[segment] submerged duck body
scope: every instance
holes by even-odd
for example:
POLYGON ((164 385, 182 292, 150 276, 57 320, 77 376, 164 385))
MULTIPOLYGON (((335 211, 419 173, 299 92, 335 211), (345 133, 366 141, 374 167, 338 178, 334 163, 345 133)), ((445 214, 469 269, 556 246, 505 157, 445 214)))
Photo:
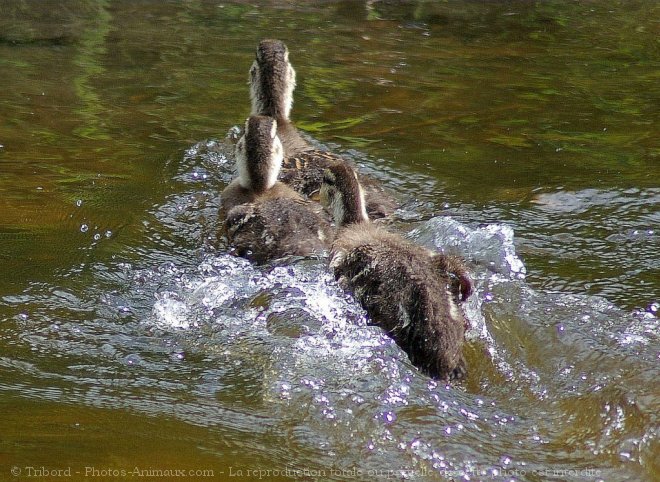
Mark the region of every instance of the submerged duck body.
POLYGON ((306 256, 324 252, 333 236, 331 228, 319 207, 277 180, 282 160, 282 146, 276 133, 277 123, 273 118, 262 116, 252 116, 247 120, 244 134, 236 145, 236 153, 238 177, 223 190, 221 197, 220 217, 224 220, 225 231, 229 242, 239 256, 245 257, 256 263, 263 263, 278 258, 291 255, 306 256))
MULTIPOLYGON (((296 74, 289 60, 289 53, 285 44, 278 40, 267 39, 261 41, 257 47, 256 56, 251 68, 249 78, 252 115, 265 115, 277 119, 277 132, 284 150, 284 159, 279 180, 305 196, 310 197, 319 191, 324 170, 331 165, 338 163, 348 163, 342 157, 313 147, 302 137, 289 118, 293 103, 293 94, 296 84, 296 74)), ((366 192, 367 210, 371 218, 376 219, 391 215, 397 207, 396 200, 376 181, 365 177, 363 181, 366 192)))
POLYGON ((350 291, 366 310, 372 323, 383 328, 407 354, 413 364, 432 377, 445 380, 460 378, 466 373, 462 350, 465 332, 468 324, 460 305, 472 292, 472 284, 467 269, 460 258, 442 255, 416 245, 369 222, 364 206, 363 193, 354 170, 342 164, 330 167, 325 173, 321 193, 322 202, 332 209, 339 229, 330 254, 330 266, 341 286, 350 291))

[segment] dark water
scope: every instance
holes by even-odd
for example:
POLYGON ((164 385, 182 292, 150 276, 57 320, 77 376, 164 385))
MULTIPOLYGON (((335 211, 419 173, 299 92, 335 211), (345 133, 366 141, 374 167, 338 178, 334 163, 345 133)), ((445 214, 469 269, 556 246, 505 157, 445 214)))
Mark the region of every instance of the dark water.
POLYGON ((167 480, 178 469, 189 479, 364 480, 655 480, 660 478, 658 301, 660 297, 659 24, 658 2, 323 2, 273 2, 261 7, 242 2, 70 1, 66 5, 9 0, 0 6, 0 325, 0 480, 43 479, 102 480, 123 480, 140 475, 167 480), (466 308, 472 323, 467 350, 470 372, 466 382, 447 388, 419 374, 387 336, 367 323, 359 307, 336 287, 320 260, 258 268, 227 255, 215 242, 217 194, 234 174, 229 131, 250 113, 246 79, 256 43, 266 36, 286 41, 299 76, 293 119, 318 142, 346 153, 398 195, 403 205, 392 227, 425 245, 463 254, 472 264, 478 289, 466 308))

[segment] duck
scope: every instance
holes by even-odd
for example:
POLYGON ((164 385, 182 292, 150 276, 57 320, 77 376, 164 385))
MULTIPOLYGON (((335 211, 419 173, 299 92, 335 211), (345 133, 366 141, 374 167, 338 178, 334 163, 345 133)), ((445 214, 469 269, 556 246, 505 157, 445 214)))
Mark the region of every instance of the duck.
MULTIPOLYGON (((324 171, 332 165, 343 164, 355 170, 353 163, 334 153, 316 150, 308 150, 291 157, 285 158, 280 176, 282 182, 292 187, 296 191, 309 198, 316 200, 321 188, 324 171)), ((398 207, 398 203, 390 192, 385 189, 379 181, 367 176, 363 176, 362 184, 365 194, 365 207, 370 219, 382 219, 390 217, 398 207)))
MULTIPOLYGON (((279 179, 306 197, 315 198, 320 188, 323 170, 332 164, 341 162, 353 164, 336 154, 316 148, 303 138, 289 118, 293 104, 293 95, 296 85, 296 73, 289 60, 289 50, 281 40, 265 39, 258 44, 255 58, 249 72, 249 79, 251 106, 251 116, 262 115, 273 117, 277 122, 277 132, 284 150, 284 158, 279 179)), ((363 183, 367 196, 367 210, 372 219, 378 219, 390 216, 399 207, 393 196, 383 188, 381 184, 374 179, 364 176, 363 183)))
POLYGON ((250 116, 245 123, 244 133, 237 143, 235 151, 238 176, 221 192, 220 214, 226 237, 235 254, 258 264, 263 264, 278 258, 290 256, 306 256, 323 255, 333 238, 333 230, 321 207, 277 180, 283 157, 283 146, 277 134, 277 120, 266 116, 250 116))
POLYGON ((296 73, 289 59, 289 52, 287 47, 282 41, 273 39, 264 39, 259 42, 256 51, 256 55, 249 71, 249 80, 251 107, 251 116, 268 116, 274 118, 277 122, 277 133, 283 147, 285 157, 293 156, 301 152, 313 149, 311 145, 302 137, 289 118, 293 104, 293 95, 296 85, 296 73))
POLYGON ((355 170, 348 165, 339 163, 324 170, 319 200, 333 213, 337 231, 329 253, 329 266, 341 287, 351 293, 367 312, 369 323, 381 327, 405 351, 413 365, 433 378, 446 381, 464 378, 467 372, 462 350, 465 332, 470 326, 460 305, 472 294, 473 286, 465 261, 459 257, 442 254, 417 245, 371 221, 365 208, 364 192, 355 170))

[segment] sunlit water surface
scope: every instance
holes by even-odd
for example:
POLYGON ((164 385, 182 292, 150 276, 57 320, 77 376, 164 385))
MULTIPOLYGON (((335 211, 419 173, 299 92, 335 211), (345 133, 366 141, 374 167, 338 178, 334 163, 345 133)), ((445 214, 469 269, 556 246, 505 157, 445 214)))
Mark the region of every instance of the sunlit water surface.
POLYGON ((658 334, 660 187, 658 183, 658 9, 653 1, 610 5, 514 2, 493 3, 355 2, 258 7, 239 3, 79 2, 74 12, 26 9, 22 2, 11 2, 0 31, 0 62, 6 87, 0 95, 0 166, 0 392, 0 479, 29 475, 30 467, 71 471, 71 479, 125 478, 134 469, 212 471, 216 479, 399 480, 654 480, 660 476, 658 334), (471 324, 466 349, 469 371, 466 381, 446 387, 417 372, 400 349, 379 328, 369 327, 362 309, 335 284, 322 259, 284 260, 259 268, 230 255, 217 234, 218 192, 233 178, 234 127, 249 113, 246 78, 256 42, 265 36, 286 40, 299 77, 294 118, 316 141, 345 153, 394 192, 402 204, 390 227, 423 245, 468 258, 477 288, 465 308, 471 324))

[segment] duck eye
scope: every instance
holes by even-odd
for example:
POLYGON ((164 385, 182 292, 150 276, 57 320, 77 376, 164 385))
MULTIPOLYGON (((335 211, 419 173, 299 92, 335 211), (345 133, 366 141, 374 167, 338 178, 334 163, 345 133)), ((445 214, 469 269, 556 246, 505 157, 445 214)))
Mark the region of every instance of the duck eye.
POLYGON ((324 183, 331 186, 335 184, 334 180, 331 176, 325 175, 324 175, 323 179, 323 183, 324 183))

